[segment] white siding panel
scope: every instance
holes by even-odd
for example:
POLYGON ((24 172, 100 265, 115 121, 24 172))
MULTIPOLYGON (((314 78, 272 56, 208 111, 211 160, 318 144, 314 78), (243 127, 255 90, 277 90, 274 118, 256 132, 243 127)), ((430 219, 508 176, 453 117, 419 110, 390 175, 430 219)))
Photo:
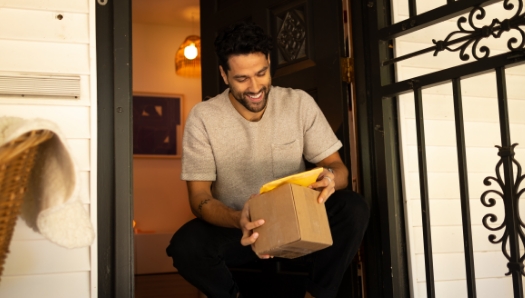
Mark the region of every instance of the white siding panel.
POLYGON ((11 242, 8 255, 6 261, 3 274, 6 276, 21 275, 43 274, 52 273, 69 272, 90 271, 89 247, 78 248, 74 249, 69 249, 61 247, 47 240, 19 241, 15 240, 11 242))
MULTIPOLYGON (((465 122, 486 122, 499 123, 498 106, 496 98, 471 97, 463 96, 463 117, 465 122)), ((423 103, 425 120, 449 120, 454 119, 454 112, 452 94, 445 94, 441 95, 431 94, 424 94, 424 99, 423 103)), ((515 100, 509 99, 509 117, 513 123, 525 123, 525 119, 523 116, 525 109, 525 101, 517 99, 515 100)), ((414 103, 413 97, 406 95, 400 97, 399 106, 406 118, 415 118, 414 103)), ((451 88, 449 88, 451 93, 451 88)))
POLYGON ((0 284, 0 297, 11 298, 31 298, 35 297, 64 298, 86 298, 91 297, 90 294, 89 272, 77 272, 75 273, 53 274, 26 276, 2 276, 2 281, 0 284))
MULTIPOLYGON (((457 172, 452 172, 450 173, 429 173, 428 175, 429 197, 435 199, 460 199, 459 178, 457 172)), ((484 173, 469 173, 468 186, 470 199, 479 199, 484 191, 495 188, 486 186, 482 183, 484 179, 489 176, 494 176, 494 171, 484 173)), ((419 189, 419 178, 418 173, 409 173, 405 178, 407 183, 408 191, 412 194, 406 198, 412 200, 420 200, 419 189)))
POLYGON ((86 13, 60 12, 2 8, 0 6, 0 39, 30 40, 52 42, 70 42, 87 44, 89 42, 88 33, 88 16, 86 13), (57 16, 60 15, 61 19, 57 16))
MULTIPOLYGON (((458 167, 457 164, 457 155, 455 147, 427 147, 427 168, 429 172, 456 172, 458 167)), ((489 147, 485 148, 467 148, 467 163, 468 171, 470 172, 493 173, 495 167, 499 160, 498 149, 493 147, 489 147)), ((407 146, 406 150, 408 156, 412 156, 414 158, 408 161, 407 170, 411 172, 417 172, 418 168, 417 153, 417 146, 407 146)))
POLYGON ((57 124, 63 135, 67 138, 90 138, 90 107, 72 106, 35 105, 4 105, 2 108, 2 116, 20 117, 26 119, 32 119, 37 118, 49 120, 57 124))
MULTIPOLYGON (((497 89, 494 71, 477 76, 462 80, 462 95, 466 97, 493 98, 497 98, 497 89)), ((426 74, 427 73, 436 71, 436 69, 405 66, 398 67, 400 75, 404 78, 402 80, 426 74)), ((423 89, 424 99, 426 94, 445 95, 453 95, 452 85, 448 82, 429 88, 423 89)))
POLYGON ((85 13, 89 11, 89 1, 81 0, 2 0, 0 3, 0 7, 22 8, 38 10, 53 10, 62 11, 83 12, 85 13))
MULTIPOLYGON (((499 123, 491 122, 492 123, 482 122, 468 122, 464 124, 465 140, 466 146, 473 147, 493 146, 501 143, 500 128, 499 123)), ((425 142, 427 146, 456 146, 455 122, 451 121, 430 120, 426 120, 424 124, 425 134, 425 142)), ((525 123, 521 124, 510 124, 512 143, 525 144, 525 130, 525 123)), ((415 120, 407 120, 406 141, 406 145, 417 145, 417 134, 415 120)), ((521 115, 525 115, 525 110, 523 110, 521 115)))
MULTIPOLYGON (((497 99, 497 88, 494 71, 462 80, 461 83, 462 93, 463 97, 472 97, 497 99)), ((512 71, 523 70, 523 68, 512 68, 507 75, 506 73, 507 89, 507 97, 510 99, 518 99, 523 100, 525 97, 525 85, 521 83, 525 80, 525 76, 522 74, 513 74, 512 71), (507 87, 512 85, 512 88, 507 87)), ((425 68, 403 65, 398 67, 399 73, 398 77, 400 81, 426 74, 436 71, 439 68, 425 68)), ((448 81, 444 83, 430 88, 423 89, 423 99, 425 104, 427 98, 430 94, 437 95, 450 95, 449 100, 452 100, 453 91, 452 86, 448 81)), ((412 98, 414 97, 411 95, 403 95, 412 98)), ((443 63, 437 63, 438 65, 443 63)))
MULTIPOLYGON (((427 147, 427 168, 429 172, 458 172, 456 147, 427 147)), ((469 172, 473 172, 492 173, 499 159, 497 148, 486 147, 488 148, 467 148, 467 164, 469 172)), ((418 153, 417 146, 407 146, 405 149, 409 159, 405 160, 408 172, 416 172, 418 169, 418 153)))
MULTIPOLYGON (((434 227, 432 229, 432 248, 434 254, 455 252, 456 253, 464 253, 462 226, 440 227, 434 227)), ((501 248, 501 244, 492 244, 488 239, 489 234, 495 234, 499 239, 503 233, 503 231, 494 233, 479 225, 472 227, 473 248, 475 252, 493 252, 502 253, 501 248)), ((415 254, 423 254, 424 250, 422 234, 422 228, 415 228, 414 232, 417 237, 414 240, 416 244, 415 249, 415 254)))
MULTIPOLYGON (((430 205, 430 214, 432 227, 449 226, 462 226, 461 203, 459 199, 453 200, 448 199, 446 200, 431 199, 429 203, 430 205)), ((482 205, 479 198, 469 200, 470 208, 471 226, 475 227, 479 226, 485 229, 482 225, 483 217, 489 213, 494 214, 498 217, 497 223, 491 223, 491 226, 498 226, 504 218, 504 206, 502 201, 498 196, 495 207, 486 207, 482 205)), ((412 225, 414 228, 418 228, 422 226, 421 215, 421 202, 418 200, 412 200, 408 203, 410 204, 410 209, 412 225)))
MULTIPOLYGON (((435 281, 458 280, 465 279, 465 261, 463 253, 433 254, 434 275, 435 281)), ((498 251, 499 252, 484 252, 474 253, 475 269, 476 278, 502 278, 508 272, 507 263, 508 262, 502 252, 498 251)), ((417 281, 426 281, 425 272, 425 263, 423 254, 416 254, 417 281)))
POLYGON ((477 297, 480 298, 505 297, 514 297, 512 282, 512 277, 508 276, 504 277, 503 276, 499 278, 485 279, 477 279, 476 281, 477 293, 477 297))
POLYGON ((12 241, 21 240, 44 240, 45 238, 39 233, 30 228, 25 222, 25 221, 18 217, 13 235, 12 241))
MULTIPOLYGON (((477 279, 476 282, 477 297, 480 298, 509 297, 513 297, 512 286, 512 281, 511 277, 500 277, 502 278, 482 279, 477 279)), ((466 280, 456 280, 454 281, 439 281, 435 283, 436 297, 467 298, 468 296, 466 285, 467 285, 466 280)), ((422 298, 427 297, 426 292, 426 282, 419 282, 417 285, 417 296, 422 298)))
MULTIPOLYGON (((429 213, 430 215, 432 227, 441 226, 460 226, 462 222, 461 211, 461 204, 459 200, 429 200, 430 209, 429 213)), ((422 227, 421 202, 418 200, 411 200, 409 203, 409 211, 411 219, 411 225, 416 232, 422 227)))
POLYGON ((87 139, 68 139, 67 141, 69 146, 71 155, 74 161, 77 166, 79 171, 89 171, 91 167, 90 160, 90 141, 87 139))
POLYGON ((0 40, 0 71, 29 72, 45 73, 68 74, 89 74, 89 46, 86 44, 76 44, 41 42, 6 40, 0 40))

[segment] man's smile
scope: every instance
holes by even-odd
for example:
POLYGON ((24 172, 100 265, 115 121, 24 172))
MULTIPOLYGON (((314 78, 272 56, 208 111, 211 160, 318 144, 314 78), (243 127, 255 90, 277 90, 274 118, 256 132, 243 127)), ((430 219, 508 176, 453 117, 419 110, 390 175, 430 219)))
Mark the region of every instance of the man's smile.
POLYGON ((246 94, 251 100, 253 102, 258 102, 262 100, 263 99, 264 91, 261 90, 259 93, 255 94, 246 94))

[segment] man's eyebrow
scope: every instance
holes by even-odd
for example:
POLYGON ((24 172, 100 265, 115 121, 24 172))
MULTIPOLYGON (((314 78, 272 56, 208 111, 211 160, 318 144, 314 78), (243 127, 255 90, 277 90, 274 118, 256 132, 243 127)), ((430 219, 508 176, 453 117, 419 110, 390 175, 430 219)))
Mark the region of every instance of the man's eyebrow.
POLYGON ((257 72, 260 73, 265 71, 270 67, 266 66, 264 67, 259 71, 257 72))
MULTIPOLYGON (((233 78, 236 79, 248 78, 250 76, 246 75, 234 75, 233 78)), ((259 74, 268 70, 268 68, 270 67, 266 66, 264 67, 256 73, 259 74)))

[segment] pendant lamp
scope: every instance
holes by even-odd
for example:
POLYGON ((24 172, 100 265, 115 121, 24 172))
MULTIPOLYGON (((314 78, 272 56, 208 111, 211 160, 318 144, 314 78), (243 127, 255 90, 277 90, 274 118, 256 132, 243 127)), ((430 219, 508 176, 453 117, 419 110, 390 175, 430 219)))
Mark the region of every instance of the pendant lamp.
POLYGON ((185 77, 201 77, 201 46, 200 37, 195 35, 189 35, 184 41, 181 45, 176 53, 175 58, 175 64, 176 74, 185 77))

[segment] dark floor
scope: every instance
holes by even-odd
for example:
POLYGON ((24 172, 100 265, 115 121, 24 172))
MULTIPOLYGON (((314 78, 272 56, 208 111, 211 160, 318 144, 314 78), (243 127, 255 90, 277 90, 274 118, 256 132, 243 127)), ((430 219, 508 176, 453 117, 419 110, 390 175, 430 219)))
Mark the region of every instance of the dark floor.
POLYGON ((199 298, 199 291, 177 273, 170 273, 168 274, 159 274, 135 275, 135 298, 199 298))
MULTIPOLYGON (((271 275, 261 279, 261 273, 241 271, 234 271, 233 274, 239 285, 241 292, 245 297, 254 298, 304 298, 304 290, 302 290, 302 281, 304 277, 300 275, 271 275)), ((135 298, 202 298, 206 296, 200 295, 198 290, 177 273, 170 273, 168 274, 157 274, 135 275, 135 298)))

